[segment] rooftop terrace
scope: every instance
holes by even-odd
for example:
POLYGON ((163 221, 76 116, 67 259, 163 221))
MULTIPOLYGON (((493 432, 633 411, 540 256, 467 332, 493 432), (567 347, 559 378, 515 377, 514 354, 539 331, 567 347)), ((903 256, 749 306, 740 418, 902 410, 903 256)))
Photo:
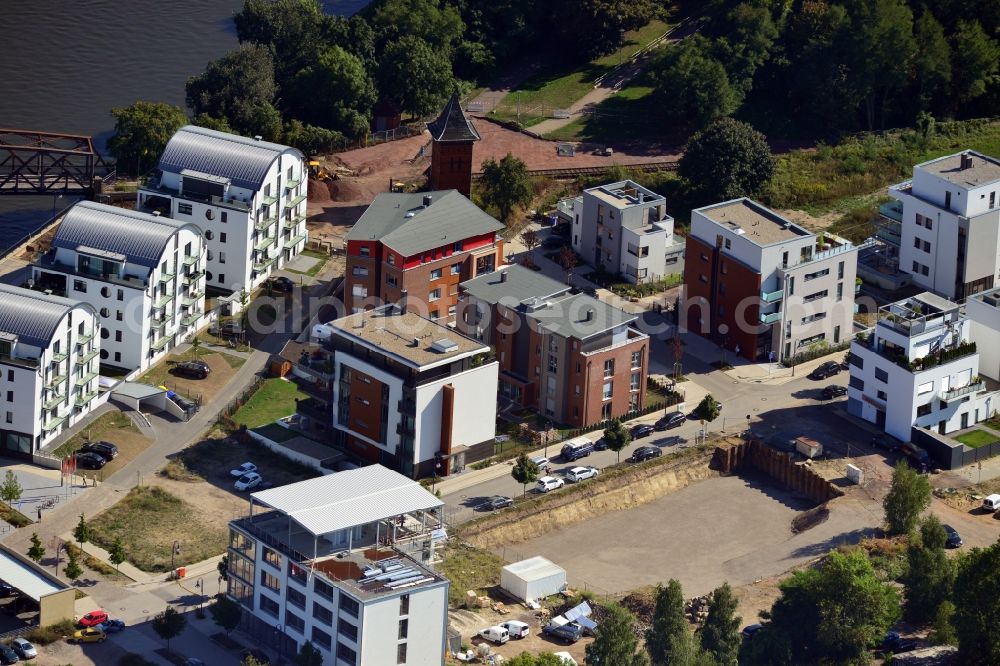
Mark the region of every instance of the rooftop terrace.
POLYGON ((807 230, 787 220, 763 206, 745 198, 743 198, 702 208, 696 211, 717 224, 748 239, 761 246, 787 241, 811 235, 807 230))
POLYGON ((943 178, 954 184, 968 188, 976 187, 1000 180, 1000 161, 973 151, 966 151, 960 153, 944 157, 917 165, 918 168, 943 178))

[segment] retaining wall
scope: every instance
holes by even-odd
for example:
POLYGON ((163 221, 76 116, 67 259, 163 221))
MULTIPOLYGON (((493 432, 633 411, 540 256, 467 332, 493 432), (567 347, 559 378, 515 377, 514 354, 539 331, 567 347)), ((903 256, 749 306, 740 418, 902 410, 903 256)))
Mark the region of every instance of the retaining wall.
POLYGON ((805 495, 820 503, 842 496, 843 492, 838 488, 803 464, 797 464, 789 455, 771 448, 756 439, 717 447, 713 459, 713 466, 723 474, 732 474, 747 468, 762 472, 788 488, 805 495))

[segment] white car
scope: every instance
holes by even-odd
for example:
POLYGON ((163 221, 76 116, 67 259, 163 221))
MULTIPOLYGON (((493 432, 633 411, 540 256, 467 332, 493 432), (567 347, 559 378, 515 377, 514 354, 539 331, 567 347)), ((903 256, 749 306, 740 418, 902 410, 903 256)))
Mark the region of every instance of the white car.
POLYGON ((496 625, 481 630, 478 634, 480 638, 498 645, 502 645, 508 642, 509 638, 509 634, 507 629, 500 625, 496 625))
POLYGON ((33 645, 26 639, 19 637, 11 641, 10 646, 19 657, 25 660, 37 657, 37 651, 33 645))
POLYGON ((536 490, 539 492, 546 493, 552 490, 558 489, 564 485, 564 481, 562 479, 550 476, 545 476, 538 479, 536 486, 536 490))
POLYGON ((237 478, 249 473, 257 472, 257 466, 250 462, 244 462, 237 468, 230 470, 230 476, 237 478))
POLYGON ((578 466, 567 471, 565 475, 568 482, 578 482, 598 476, 599 470, 593 467, 588 467, 578 466))
POLYGON ((262 478, 257 472, 251 472, 242 476, 235 482, 234 486, 237 491, 245 491, 254 488, 262 483, 262 478))
POLYGON ((530 459, 539 469, 543 469, 548 466, 550 461, 547 457, 541 456, 537 456, 530 459))

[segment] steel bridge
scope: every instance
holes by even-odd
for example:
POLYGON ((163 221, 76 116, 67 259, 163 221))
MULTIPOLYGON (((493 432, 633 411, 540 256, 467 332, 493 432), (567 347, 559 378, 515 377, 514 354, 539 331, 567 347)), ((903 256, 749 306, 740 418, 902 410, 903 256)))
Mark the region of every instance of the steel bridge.
POLYGON ((91 136, 52 133, 30 130, 0 129, 0 195, 72 195, 93 198, 95 191, 95 179, 101 179, 102 184, 107 184, 115 179, 116 173, 113 166, 109 166, 95 150, 91 136))

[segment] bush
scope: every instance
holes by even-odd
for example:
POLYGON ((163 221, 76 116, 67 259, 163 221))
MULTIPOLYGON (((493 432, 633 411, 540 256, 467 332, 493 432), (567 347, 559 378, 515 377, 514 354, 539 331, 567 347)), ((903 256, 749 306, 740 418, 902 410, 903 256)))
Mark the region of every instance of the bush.
POLYGON ((786 367, 793 367, 802 363, 813 360, 832 353, 848 349, 851 341, 850 340, 836 345, 830 345, 827 343, 818 343, 808 349, 782 361, 782 364, 786 367))
POLYGON ((59 623, 42 627, 35 627, 26 636, 30 642, 41 645, 47 645, 57 641, 61 640, 66 636, 71 636, 75 630, 74 622, 70 620, 65 620, 59 623))

